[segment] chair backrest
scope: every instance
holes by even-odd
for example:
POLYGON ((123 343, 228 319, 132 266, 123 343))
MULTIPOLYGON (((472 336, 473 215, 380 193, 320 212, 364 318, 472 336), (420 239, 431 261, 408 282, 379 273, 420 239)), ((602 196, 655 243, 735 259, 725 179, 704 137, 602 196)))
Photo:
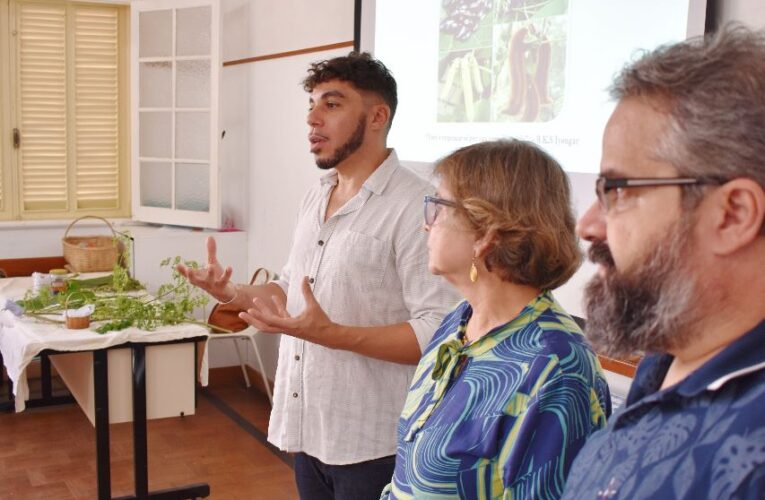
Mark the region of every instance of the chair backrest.
MULTIPOLYGON (((211 311, 208 317, 207 323, 235 333, 244 330, 249 326, 248 323, 238 317, 240 310, 232 304, 216 304, 211 311)), ((259 268, 254 271, 249 284, 264 284, 277 277, 265 268, 259 268)), ((228 333, 221 330, 213 330, 212 333, 228 333)))
POLYGON ((265 268, 261 267, 256 269, 253 273, 251 277, 250 284, 263 284, 267 283, 273 279, 277 279, 277 275, 265 268), (261 282, 257 282, 259 278, 261 278, 261 282))

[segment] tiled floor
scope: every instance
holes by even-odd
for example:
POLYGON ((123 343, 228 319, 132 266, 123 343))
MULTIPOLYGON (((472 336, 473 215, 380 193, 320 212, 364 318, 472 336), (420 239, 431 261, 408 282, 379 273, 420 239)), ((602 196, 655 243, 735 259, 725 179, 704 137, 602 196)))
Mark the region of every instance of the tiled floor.
MULTIPOLYGON (((254 389, 245 388, 238 368, 214 370, 211 374, 210 387, 199 394, 196 416, 151 420, 148 425, 149 469, 149 485, 151 490, 204 482, 210 485, 212 499, 231 500, 248 499, 297 499, 289 456, 280 453, 264 442, 270 407, 265 396, 254 389)), ((0 413, 0 499, 96 499, 95 431, 77 404, 57 407, 30 409, 22 413, 0 413)), ((133 494, 132 429, 130 423, 111 425, 112 496, 133 494)))

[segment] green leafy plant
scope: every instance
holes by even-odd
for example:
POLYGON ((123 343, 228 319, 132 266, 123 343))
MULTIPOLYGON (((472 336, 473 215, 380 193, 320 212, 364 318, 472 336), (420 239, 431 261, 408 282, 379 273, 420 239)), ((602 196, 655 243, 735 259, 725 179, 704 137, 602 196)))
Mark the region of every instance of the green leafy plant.
POLYGON ((67 308, 79 308, 86 304, 95 304, 95 309, 91 317, 91 321, 106 321, 94 330, 99 333, 120 330, 133 326, 146 330, 153 330, 161 326, 183 323, 191 323, 210 326, 193 318, 193 313, 196 308, 205 306, 209 300, 208 296, 188 283, 186 279, 176 271, 176 265, 182 263, 191 268, 199 268, 195 261, 184 261, 179 257, 164 259, 159 267, 172 266, 172 280, 159 287, 156 297, 148 295, 141 284, 129 276, 127 269, 115 264, 111 275, 87 279, 69 279, 66 291, 56 295, 52 294, 49 288, 44 287, 36 294, 29 292, 17 303, 24 308, 24 314, 45 321, 59 323, 63 322, 50 316, 59 316, 67 308))

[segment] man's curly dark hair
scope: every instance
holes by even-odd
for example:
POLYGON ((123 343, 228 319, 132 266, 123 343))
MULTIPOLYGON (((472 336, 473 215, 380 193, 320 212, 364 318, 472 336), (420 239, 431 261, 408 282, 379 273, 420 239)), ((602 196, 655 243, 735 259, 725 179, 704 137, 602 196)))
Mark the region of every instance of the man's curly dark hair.
POLYGON ((349 82, 358 90, 371 92, 380 96, 390 109, 390 116, 389 127, 394 117, 398 101, 397 96, 397 84, 391 73, 383 63, 373 58, 369 53, 352 51, 349 55, 312 63, 308 71, 308 76, 302 81, 305 92, 311 92, 319 84, 334 80, 349 82))

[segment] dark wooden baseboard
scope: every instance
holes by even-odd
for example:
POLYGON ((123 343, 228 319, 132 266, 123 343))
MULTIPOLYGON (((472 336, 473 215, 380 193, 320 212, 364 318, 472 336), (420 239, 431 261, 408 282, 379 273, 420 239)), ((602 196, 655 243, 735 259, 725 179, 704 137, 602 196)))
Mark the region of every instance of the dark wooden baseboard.
POLYGON ((59 268, 64 268, 66 264, 66 259, 62 256, 53 256, 49 257, 22 258, 14 259, 0 259, 0 270, 4 271, 6 277, 11 277, 28 276, 35 272, 42 272, 47 273, 50 269, 59 268))

